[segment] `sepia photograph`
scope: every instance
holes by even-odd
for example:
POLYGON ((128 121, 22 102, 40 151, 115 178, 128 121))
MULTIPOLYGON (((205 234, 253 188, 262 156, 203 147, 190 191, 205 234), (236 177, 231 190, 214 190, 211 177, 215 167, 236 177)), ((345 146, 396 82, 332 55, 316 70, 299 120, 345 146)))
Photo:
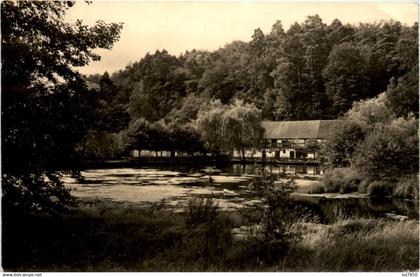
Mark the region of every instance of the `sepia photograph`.
POLYGON ((389 2, 175 1, 101 1, 3 0, 1 4, 1 265, 3 276, 22 277, 19 272, 32 272, 34 277, 60 272, 281 272, 395 272, 402 277, 418 277, 419 267, 419 4, 415 2, 389 2))

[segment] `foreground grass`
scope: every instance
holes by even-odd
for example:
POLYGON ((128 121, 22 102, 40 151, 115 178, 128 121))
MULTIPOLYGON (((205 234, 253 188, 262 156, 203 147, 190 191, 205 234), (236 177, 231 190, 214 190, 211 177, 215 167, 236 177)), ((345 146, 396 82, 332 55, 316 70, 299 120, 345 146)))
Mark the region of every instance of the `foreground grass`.
POLYGON ((395 222, 378 220, 356 219, 344 220, 332 225, 316 226, 308 227, 308 232, 304 239, 300 242, 292 247, 286 257, 279 264, 277 268, 290 271, 393 271, 414 270, 418 271, 419 267, 419 226, 418 222, 409 221, 403 222, 395 222))
POLYGON ((64 216, 34 216, 23 218, 3 218, 3 269, 13 271, 388 271, 419 270, 419 222, 397 222, 357 219, 341 221, 332 225, 325 225, 301 222, 293 227, 302 231, 303 236, 289 245, 275 244, 258 241, 250 237, 241 240, 233 239, 231 229, 241 223, 213 208, 209 203, 202 203, 183 213, 175 213, 158 205, 147 207, 133 206, 111 202, 101 202, 88 205, 84 204, 64 216))

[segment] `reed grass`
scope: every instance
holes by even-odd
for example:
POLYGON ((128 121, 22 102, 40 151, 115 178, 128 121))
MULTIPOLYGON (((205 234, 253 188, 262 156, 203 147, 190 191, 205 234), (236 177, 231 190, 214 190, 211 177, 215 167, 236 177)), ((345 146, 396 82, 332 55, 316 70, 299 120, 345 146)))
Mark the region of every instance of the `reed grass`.
POLYGON ((324 192, 339 193, 345 193, 354 192, 358 190, 358 186, 362 181, 358 174, 351 168, 334 168, 336 169, 329 170, 324 173, 323 180, 323 188, 324 192))
POLYGON ((387 178, 389 179, 373 180, 361 177, 361 175, 355 170, 351 168, 336 168, 326 171, 323 177, 322 182, 313 184, 309 193, 346 193, 357 192, 366 193, 373 197, 387 198, 391 197, 405 199, 410 199, 419 200, 419 179, 418 175, 406 175, 402 176, 397 179, 387 178))
POLYGON ((324 225, 304 220, 296 223, 291 231, 300 233, 299 239, 290 241, 288 246, 258 241, 250 237, 240 240, 234 239, 231 229, 235 226, 226 214, 220 212, 208 200, 191 202, 189 208, 180 213, 159 205, 140 206, 104 201, 82 205, 60 217, 35 215, 27 218, 13 219, 7 218, 3 220, 3 255, 2 266, 7 271, 399 271, 419 269, 419 221, 396 222, 368 219, 353 219, 343 220, 331 225, 324 225), (282 251, 275 261, 265 262, 264 252, 282 251), (193 224, 193 219, 199 218, 197 224, 193 224))
POLYGON ((419 271, 419 227, 418 222, 409 221, 405 222, 394 222, 378 220, 364 219, 351 219, 337 222, 336 224, 320 226, 310 235, 306 236, 304 240, 294 246, 289 252, 286 259, 280 262, 277 266, 285 271, 333 271, 337 272, 354 271, 419 271))

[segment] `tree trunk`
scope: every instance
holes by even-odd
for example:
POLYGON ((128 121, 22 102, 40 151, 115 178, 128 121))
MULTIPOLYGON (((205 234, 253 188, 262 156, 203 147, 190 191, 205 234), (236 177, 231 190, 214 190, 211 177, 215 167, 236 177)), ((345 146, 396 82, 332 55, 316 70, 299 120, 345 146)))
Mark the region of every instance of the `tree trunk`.
POLYGON ((87 138, 86 135, 83 139, 82 153, 82 157, 84 160, 85 156, 86 145, 87 141, 87 138))

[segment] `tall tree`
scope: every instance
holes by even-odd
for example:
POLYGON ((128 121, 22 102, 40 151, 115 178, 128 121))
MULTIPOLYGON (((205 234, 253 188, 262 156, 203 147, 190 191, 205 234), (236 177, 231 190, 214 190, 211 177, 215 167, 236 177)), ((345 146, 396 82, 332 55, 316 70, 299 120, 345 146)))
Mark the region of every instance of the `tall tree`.
POLYGON ((326 83, 326 93, 332 105, 330 113, 334 116, 340 116, 346 112, 352 105, 354 101, 366 98, 369 96, 368 88, 370 79, 368 78, 366 65, 367 63, 367 59, 363 53, 366 49, 357 46, 351 43, 343 43, 336 46, 331 52, 328 58, 328 63, 322 73, 326 83))
POLYGON ((326 64, 329 51, 330 51, 326 35, 327 35, 326 26, 318 15, 308 16, 302 25, 303 30, 302 39, 304 45, 306 49, 305 58, 305 74, 308 84, 307 89, 308 99, 310 99, 311 111, 311 118, 320 118, 324 117, 325 97, 325 90, 322 78, 322 71, 326 64))
MULTIPOLYGON (((61 200, 63 195, 59 186, 59 180, 48 169, 60 162, 75 158, 75 145, 85 133, 89 125, 90 93, 87 89, 81 76, 74 68, 86 65, 91 60, 100 60, 99 56, 92 51, 97 48, 110 49, 119 36, 122 24, 109 24, 99 21, 92 27, 85 26, 80 19, 73 24, 64 21, 65 12, 74 5, 75 1, 3 1, 1 4, 2 30, 2 167, 4 180, 9 179, 15 184, 14 191, 31 194, 31 184, 45 185, 45 191, 38 199, 34 196, 33 200, 39 202, 41 198, 53 206, 53 202, 44 199, 57 192, 61 200)), ((8 204, 17 207, 22 204, 20 200, 9 196, 15 195, 9 191, 4 196, 8 204)))
POLYGON ((392 78, 386 92, 387 95, 386 100, 388 106, 395 112, 397 116, 402 116, 407 117, 410 113, 414 114, 418 119, 419 115, 419 69, 418 65, 415 65, 410 72, 396 80, 395 78, 392 78))
POLYGON ((250 148, 259 147, 263 138, 264 130, 261 125, 261 119, 260 110, 256 108, 254 104, 245 104, 244 102, 237 100, 227 108, 223 116, 223 123, 222 130, 224 141, 224 146, 225 150, 229 151, 233 149, 236 149, 241 151, 243 159, 245 159, 245 149, 250 148))
POLYGON ((97 105, 96 110, 97 115, 96 122, 96 127, 95 129, 104 131, 113 132, 119 132, 127 126, 129 118, 129 114, 127 112, 124 104, 119 101, 117 97, 118 93, 118 88, 110 78, 108 73, 106 71, 99 80, 99 90, 96 96, 97 105))
POLYGON ((219 101, 214 101, 209 105, 203 106, 198 115, 197 119, 194 123, 197 133, 201 134, 201 138, 208 150, 218 154, 223 151, 229 152, 235 149, 240 150, 244 156, 245 148, 258 147, 263 137, 264 131, 261 125, 261 111, 253 104, 246 104, 241 100, 237 100, 232 104, 228 105, 224 105, 219 101))
POLYGON ((333 133, 329 135, 325 144, 322 150, 322 155, 327 167, 333 168, 340 167, 349 167, 353 154, 359 143, 363 142, 365 135, 365 131, 362 126, 355 122, 351 121, 341 121, 335 128, 333 133))
POLYGON ((326 37, 328 43, 330 47, 340 44, 344 42, 348 42, 353 40, 354 30, 354 28, 350 25, 349 24, 343 25, 340 20, 336 19, 335 18, 327 28, 326 31, 327 32, 326 37))
MULTIPOLYGON (((294 23, 287 32, 283 42, 284 55, 280 56, 277 60, 276 67, 272 70, 270 74, 273 79, 273 88, 270 89, 271 99, 275 100, 274 108, 275 106, 274 119, 301 119, 309 117, 307 109, 308 96, 307 95, 308 90, 305 85, 304 76, 305 59, 304 58, 305 51, 304 46, 301 40, 303 29, 298 23, 294 23)), ((310 96, 308 100, 312 100, 310 96)))
POLYGON ((225 112, 226 108, 221 102, 220 100, 216 100, 205 106, 198 112, 197 118, 194 123, 194 125, 197 131, 201 136, 203 143, 208 150, 212 152, 212 154, 218 154, 221 152, 223 145, 223 116, 225 112))

